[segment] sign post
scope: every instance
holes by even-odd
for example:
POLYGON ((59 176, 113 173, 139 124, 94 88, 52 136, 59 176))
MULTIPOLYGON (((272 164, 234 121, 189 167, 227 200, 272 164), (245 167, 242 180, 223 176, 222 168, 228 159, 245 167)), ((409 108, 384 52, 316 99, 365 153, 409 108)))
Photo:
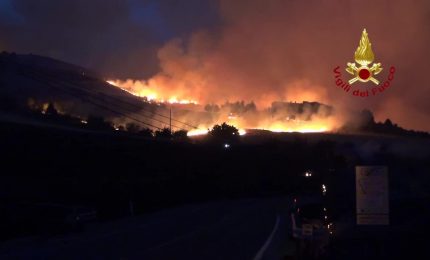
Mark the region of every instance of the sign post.
POLYGON ((389 200, 388 177, 388 169, 384 166, 356 166, 356 213, 357 225, 389 225, 389 200))

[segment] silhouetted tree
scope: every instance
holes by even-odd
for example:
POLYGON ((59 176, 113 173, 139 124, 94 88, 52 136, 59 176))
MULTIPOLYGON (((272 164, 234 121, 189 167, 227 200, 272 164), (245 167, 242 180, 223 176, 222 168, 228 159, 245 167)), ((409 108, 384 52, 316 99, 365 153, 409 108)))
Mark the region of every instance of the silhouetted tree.
POLYGON ((375 122, 374 117, 372 112, 368 110, 364 110, 354 116, 352 116, 350 120, 340 129, 340 132, 350 132, 373 133, 385 134, 400 135, 419 136, 428 137, 430 134, 423 132, 418 132, 404 129, 391 121, 390 119, 386 119, 383 123, 381 122, 375 122))
POLYGON ((257 108, 254 102, 253 101, 251 102, 250 103, 245 105, 245 112, 250 112, 248 111, 253 112, 254 112, 258 109, 257 108))
POLYGON ((205 109, 205 111, 213 113, 219 112, 220 109, 218 105, 214 104, 207 104, 204 109, 205 109))
POLYGON ((46 110, 46 114, 52 116, 57 116, 58 114, 58 112, 53 103, 49 103, 47 108, 46 110))
POLYGON ((393 125, 391 120, 390 119, 386 119, 384 123, 385 126, 388 127, 392 127, 393 125))
POLYGON ((152 130, 148 128, 145 128, 139 131, 139 135, 140 135, 144 137, 153 137, 154 135, 154 134, 153 130, 152 130))
POLYGON ((235 127, 224 123, 220 125, 215 125, 209 132, 209 136, 212 140, 221 141, 235 141, 239 140, 239 130, 235 127))
POLYGON ((242 115, 243 113, 250 112, 255 112, 257 108, 254 102, 251 102, 247 104, 246 105, 244 101, 239 101, 235 102, 232 103, 228 102, 227 102, 221 106, 222 109, 226 109, 230 111, 230 113, 238 115, 242 115))
POLYGON ((173 139, 178 140, 183 140, 183 141, 188 139, 187 133, 188 133, 187 131, 183 130, 178 130, 173 133, 173 139))
POLYGON ((157 138, 168 139, 172 138, 172 134, 169 128, 165 128, 155 131, 155 137, 157 138))
POLYGON ((134 123, 130 122, 132 123, 128 123, 127 122, 126 127, 127 132, 134 133, 138 133, 140 130, 141 129, 140 126, 135 123, 134 123))

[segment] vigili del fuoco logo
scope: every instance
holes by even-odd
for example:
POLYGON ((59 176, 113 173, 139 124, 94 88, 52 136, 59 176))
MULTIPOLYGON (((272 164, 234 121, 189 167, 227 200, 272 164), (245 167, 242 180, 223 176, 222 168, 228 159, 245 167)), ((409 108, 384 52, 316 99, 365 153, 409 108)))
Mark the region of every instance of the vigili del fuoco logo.
POLYGON ((354 58, 355 62, 348 62, 345 71, 353 76, 346 82, 342 77, 341 68, 339 65, 333 70, 336 86, 344 90, 345 92, 350 93, 354 96, 359 97, 364 97, 375 96, 383 92, 390 87, 393 80, 394 79, 395 67, 391 66, 388 71, 389 73, 387 79, 380 84, 380 82, 377 77, 383 70, 381 62, 375 63, 375 56, 372 50, 372 46, 366 29, 364 29, 357 49, 355 52, 354 58), (368 86, 370 82, 371 86, 368 86))

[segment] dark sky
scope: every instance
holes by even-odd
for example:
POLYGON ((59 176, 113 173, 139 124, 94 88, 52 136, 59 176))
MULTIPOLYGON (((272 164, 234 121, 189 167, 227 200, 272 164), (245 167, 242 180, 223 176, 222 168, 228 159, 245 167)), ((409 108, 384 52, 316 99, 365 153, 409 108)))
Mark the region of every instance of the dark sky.
POLYGON ((111 77, 128 78, 141 78, 150 76, 158 71, 157 49, 170 39, 177 37, 185 37, 198 28, 210 28, 216 26, 218 22, 217 3, 212 1, 190 0, 183 1, 171 0, 0 0, 0 49, 22 53, 33 53, 52 57, 97 70, 111 77))
POLYGON ((375 112, 376 119, 382 121, 389 118, 405 127, 430 131, 430 83, 427 75, 430 70, 430 0, 198 0, 0 0, 0 50, 14 51, 18 53, 33 53, 52 57, 96 70, 111 79, 152 79, 143 83, 207 102, 217 102, 243 100, 268 104, 275 100, 298 101, 311 100, 324 102, 335 106, 340 111, 369 108, 375 112), (332 69, 339 64, 347 78, 344 66, 353 59, 363 28, 367 28, 377 62, 382 62, 384 71, 377 77, 381 80, 388 78, 389 65, 397 68, 394 85, 380 96, 361 99, 347 95, 335 87, 332 69))

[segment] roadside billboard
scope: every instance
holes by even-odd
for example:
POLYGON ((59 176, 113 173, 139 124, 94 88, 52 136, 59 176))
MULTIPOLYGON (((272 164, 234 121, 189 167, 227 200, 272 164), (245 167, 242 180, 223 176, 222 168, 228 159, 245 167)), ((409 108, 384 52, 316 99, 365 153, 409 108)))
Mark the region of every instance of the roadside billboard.
POLYGON ((389 225, 389 198, 388 175, 388 170, 386 166, 356 166, 356 207, 357 225, 389 225))

